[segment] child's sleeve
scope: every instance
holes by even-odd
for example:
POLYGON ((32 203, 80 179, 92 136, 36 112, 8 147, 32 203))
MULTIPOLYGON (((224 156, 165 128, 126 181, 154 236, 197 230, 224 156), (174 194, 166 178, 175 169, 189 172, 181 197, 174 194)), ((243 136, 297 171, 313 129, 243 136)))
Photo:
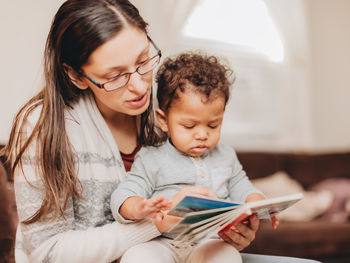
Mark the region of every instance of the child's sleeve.
POLYGON ((232 157, 233 155, 232 164, 232 175, 230 180, 229 181, 229 191, 230 199, 233 201, 239 201, 244 202, 249 194, 256 193, 260 194, 264 196, 264 194, 259 190, 253 186, 253 185, 247 176, 244 170, 237 157, 236 153, 232 149, 232 157))
POLYGON ((150 198, 154 190, 154 186, 152 175, 147 169, 151 164, 146 162, 143 157, 144 154, 147 154, 147 150, 141 149, 139 153, 136 155, 135 160, 130 171, 126 174, 126 179, 119 184, 112 194, 111 199, 111 209, 113 216, 118 222, 125 223, 130 223, 135 221, 126 219, 119 213, 119 209, 126 199, 133 196, 137 196, 145 198, 150 198))

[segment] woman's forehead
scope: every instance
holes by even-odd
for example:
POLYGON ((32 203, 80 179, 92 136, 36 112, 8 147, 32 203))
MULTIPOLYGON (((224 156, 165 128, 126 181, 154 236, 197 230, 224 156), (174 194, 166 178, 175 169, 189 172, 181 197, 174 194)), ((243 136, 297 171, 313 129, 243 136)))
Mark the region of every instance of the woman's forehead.
POLYGON ((96 49, 90 56, 88 62, 85 67, 90 67, 95 68, 96 73, 101 72, 101 73, 113 68, 118 68, 127 67, 132 65, 137 61, 138 57, 149 50, 149 43, 145 32, 133 27, 126 27, 121 31, 114 37, 96 49))

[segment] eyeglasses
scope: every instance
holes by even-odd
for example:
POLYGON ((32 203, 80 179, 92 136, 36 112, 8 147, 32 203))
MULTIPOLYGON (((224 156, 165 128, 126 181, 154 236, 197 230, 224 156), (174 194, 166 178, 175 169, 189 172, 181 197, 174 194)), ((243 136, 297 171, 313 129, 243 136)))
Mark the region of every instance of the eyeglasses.
POLYGON ((87 75, 83 72, 81 72, 82 75, 88 79, 94 84, 98 87, 101 88, 105 89, 107 91, 112 91, 123 87, 126 86, 130 79, 131 75, 137 72, 139 75, 143 75, 148 73, 154 69, 159 63, 162 55, 161 51, 158 47, 148 35, 147 37, 150 42, 154 47, 156 49, 157 53, 156 55, 150 58, 145 61, 134 70, 136 71, 132 72, 124 73, 113 78, 101 84, 92 78, 87 75))

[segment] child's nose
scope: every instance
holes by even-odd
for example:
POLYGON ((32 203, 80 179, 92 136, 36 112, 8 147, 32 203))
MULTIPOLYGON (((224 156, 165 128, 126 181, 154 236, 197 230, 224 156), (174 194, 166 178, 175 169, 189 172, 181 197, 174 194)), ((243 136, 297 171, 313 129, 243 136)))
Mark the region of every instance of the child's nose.
POLYGON ((204 129, 198 129, 195 135, 195 138, 198 140, 206 140, 208 137, 207 131, 204 129))

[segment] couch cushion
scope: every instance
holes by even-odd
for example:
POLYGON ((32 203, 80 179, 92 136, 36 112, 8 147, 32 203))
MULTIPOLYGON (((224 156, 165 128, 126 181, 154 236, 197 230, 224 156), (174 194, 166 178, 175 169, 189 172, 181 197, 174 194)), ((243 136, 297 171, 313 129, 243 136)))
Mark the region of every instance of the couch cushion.
POLYGON ((245 171, 250 179, 265 177, 279 171, 284 171, 303 185, 306 189, 319 182, 327 178, 340 177, 350 178, 350 152, 326 154, 286 153, 251 152, 238 152, 237 154, 238 158, 242 164, 245 171))
POLYGON ((256 236, 256 238, 250 246, 243 251, 247 253, 255 253, 297 257, 314 258, 333 256, 349 255, 350 249, 350 244, 349 240, 350 234, 350 223, 333 223, 322 221, 314 221, 312 222, 282 222, 276 230, 273 230, 270 222, 262 222, 256 236))

